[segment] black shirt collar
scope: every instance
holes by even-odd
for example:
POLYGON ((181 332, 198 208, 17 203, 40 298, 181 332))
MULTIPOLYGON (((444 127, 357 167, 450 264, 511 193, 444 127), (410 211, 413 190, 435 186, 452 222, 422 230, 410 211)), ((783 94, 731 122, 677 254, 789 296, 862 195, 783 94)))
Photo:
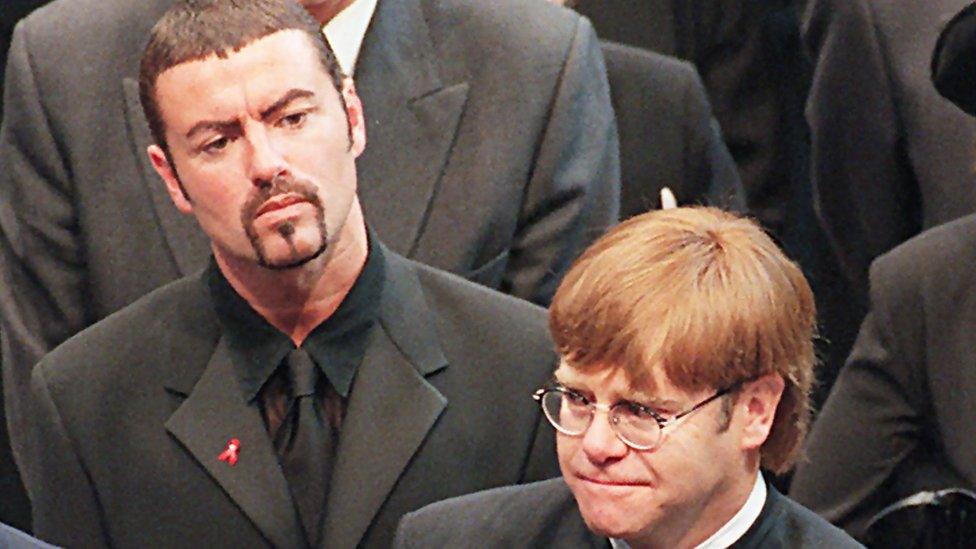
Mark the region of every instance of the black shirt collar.
MULTIPOLYGON (((385 267, 381 245, 373 245, 374 235, 370 234, 368 254, 364 267, 350 291, 333 314, 311 332, 302 345, 323 371, 339 395, 348 397, 357 368, 365 353, 371 329, 379 315, 385 267)), ((247 400, 252 401, 294 345, 288 336, 272 325, 252 308, 249 303, 236 292, 221 271, 212 257, 206 276, 213 305, 221 324, 236 371, 247 400)))

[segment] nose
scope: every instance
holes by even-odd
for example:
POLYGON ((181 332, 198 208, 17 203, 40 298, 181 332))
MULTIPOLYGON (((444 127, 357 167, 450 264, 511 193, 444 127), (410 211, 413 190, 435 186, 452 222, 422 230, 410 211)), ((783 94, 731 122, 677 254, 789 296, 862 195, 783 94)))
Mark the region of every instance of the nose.
POLYGON ((609 411, 594 410, 594 416, 587 430, 583 435, 582 448, 589 461, 596 465, 604 465, 623 458, 629 450, 628 446, 617 436, 610 423, 609 411))
POLYGON ((260 125, 255 125, 247 129, 247 142, 249 146, 250 158, 248 175, 255 186, 262 187, 270 186, 276 177, 286 174, 287 170, 284 158, 264 127, 260 125))

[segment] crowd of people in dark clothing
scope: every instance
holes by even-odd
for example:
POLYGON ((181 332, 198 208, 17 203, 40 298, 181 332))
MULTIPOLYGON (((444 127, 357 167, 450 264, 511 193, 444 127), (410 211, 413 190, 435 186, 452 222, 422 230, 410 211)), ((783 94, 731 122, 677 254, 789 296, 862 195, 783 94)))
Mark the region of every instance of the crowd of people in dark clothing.
MULTIPOLYGON (((750 218, 785 255, 772 273, 794 262, 811 288, 817 316, 809 334, 796 319, 794 338, 813 341, 815 382, 754 350, 757 370, 680 390, 712 389, 734 432, 739 408, 789 400, 792 381, 811 405, 789 467, 770 468, 766 450, 745 453, 762 474, 746 478, 751 528, 727 538, 741 512, 711 536, 658 538, 689 546, 917 546, 937 528, 936 547, 976 523, 962 511, 937 526, 891 527, 906 509, 976 510, 975 371, 970 372, 976 309, 976 81, 976 4, 963 0, 299 0, 11 0, 0 7, 0 369, 0 522, 65 547, 163 545, 186 539, 218 545, 325 546, 450 546, 498 535, 497 545, 639 546, 640 538, 595 520, 567 469, 570 439, 586 447, 604 412, 621 452, 667 455, 627 436, 621 401, 597 402, 612 380, 586 393, 596 377, 566 334, 598 331, 613 315, 557 326, 561 308, 580 302, 602 256, 634 226, 663 232, 700 222, 714 228, 694 234, 734 250, 735 219, 750 218), (521 517, 568 504, 580 511, 533 539, 521 517), (253 105, 290 79, 297 83, 245 123, 231 122, 223 105, 253 105), (325 79, 301 78, 304 46, 288 40, 296 30, 311 36, 325 79), (318 213, 314 223, 262 222, 294 207, 301 198, 318 213), (218 189, 240 166, 255 188, 248 198, 218 189), (288 470, 309 443, 325 479, 288 470), (576 434, 562 422, 569 403, 584 403, 590 421, 576 434), (458 500, 450 498, 515 484, 537 488, 458 500), (307 287, 299 275, 322 256, 322 282, 307 287), (644 216, 676 207, 679 215, 663 225, 644 216), (764 525, 773 509, 801 526, 764 525), (329 124, 332 111, 345 114, 341 137, 329 124), (244 458, 261 438, 262 465, 244 458), (322 83, 339 102, 317 104, 322 83), (466 516, 493 514, 484 524, 467 524, 466 516), (295 392, 301 376, 312 380, 306 395, 295 392), (297 131, 317 131, 314 150, 297 131), (305 403, 320 422, 306 427, 305 403)), ((783 303, 770 274, 756 274, 756 289, 783 303)), ((43 543, 0 529, 0 547, 43 543)), ((665 405, 655 432, 683 416, 665 405)), ((622 266, 615 283, 628 289, 634 275, 622 266)), ((750 236, 750 253, 767 249, 762 236, 750 236)))

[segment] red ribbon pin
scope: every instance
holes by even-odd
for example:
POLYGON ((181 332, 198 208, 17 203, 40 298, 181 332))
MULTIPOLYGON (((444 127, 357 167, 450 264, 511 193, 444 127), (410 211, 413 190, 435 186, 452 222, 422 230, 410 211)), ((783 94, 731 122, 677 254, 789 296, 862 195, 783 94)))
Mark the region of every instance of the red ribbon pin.
POLYGON ((229 440, 226 449, 218 456, 218 460, 227 462, 229 465, 234 466, 238 460, 238 453, 240 449, 240 440, 235 438, 229 440))

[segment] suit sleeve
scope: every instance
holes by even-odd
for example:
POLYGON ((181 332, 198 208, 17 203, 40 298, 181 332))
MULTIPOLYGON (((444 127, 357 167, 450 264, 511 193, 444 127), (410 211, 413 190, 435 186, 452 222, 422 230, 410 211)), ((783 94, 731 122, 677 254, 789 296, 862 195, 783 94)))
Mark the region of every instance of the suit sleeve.
POLYGON ((32 503, 34 534, 40 538, 64 547, 93 548, 108 547, 97 499, 92 485, 49 390, 42 366, 37 366, 32 374, 31 385, 35 414, 30 424, 33 434, 35 462, 32 468, 34 475, 25 479, 32 503))
POLYGON ((55 129, 51 127, 42 100, 44 92, 38 88, 28 46, 29 28, 23 21, 14 32, 6 75, 3 125, 0 131, 0 227, 0 330, 3 334, 2 349, 4 399, 13 450, 22 470, 31 463, 24 455, 26 446, 24 420, 30 416, 27 399, 31 368, 48 351, 87 324, 84 303, 83 254, 75 232, 76 222, 70 173, 61 156, 55 129))
POLYGON ((804 20, 804 41, 816 65, 807 104, 807 118, 811 132, 811 175, 818 212, 846 272, 862 293, 866 292, 868 266, 872 259, 921 230, 918 187, 904 148, 904 128, 900 126, 889 71, 870 7, 862 0, 811 0, 804 20))
POLYGON ((502 285, 502 291, 544 306, 548 305, 562 276, 576 256, 618 219, 620 175, 617 131, 602 55, 593 29, 586 19, 580 17, 562 70, 548 120, 521 207, 518 226, 502 285))
POLYGON ((698 188, 705 182, 704 196, 706 203, 733 211, 745 213, 747 208, 745 192, 736 165, 723 140, 718 122, 714 117, 702 82, 696 71, 691 67, 685 91, 685 110, 684 117, 686 140, 689 153, 684 156, 686 180, 684 188, 691 189, 698 188))
POLYGON ((926 395, 923 311, 918 296, 920 289, 912 276, 903 276, 911 270, 910 266, 882 262, 873 266, 871 274, 871 310, 865 319, 851 355, 836 382, 811 432, 806 451, 792 481, 790 496, 856 537, 863 535, 868 519, 897 497, 892 492, 896 481, 901 481, 900 468, 905 466, 925 435, 926 395))

